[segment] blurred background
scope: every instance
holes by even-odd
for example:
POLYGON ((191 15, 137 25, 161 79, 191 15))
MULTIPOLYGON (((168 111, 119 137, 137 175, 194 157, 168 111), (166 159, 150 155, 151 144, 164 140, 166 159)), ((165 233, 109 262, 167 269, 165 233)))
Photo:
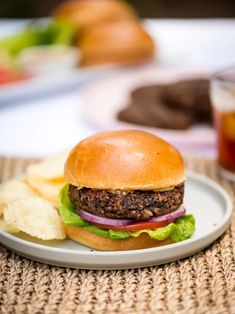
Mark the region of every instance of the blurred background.
MULTIPOLYGON (((200 0, 196 1, 178 0, 150 0, 146 1, 130 0, 128 2, 135 7, 142 18, 207 18, 224 17, 231 18, 235 16, 235 5, 234 1, 230 0, 218 1, 220 0, 200 0)), ((5 18, 28 18, 49 16, 52 10, 59 4, 63 2, 63 0, 51 0, 34 2, 29 0, 1 0, 0 5, 0 17, 5 18)))
MULTIPOLYGON (((214 112, 210 88, 210 83, 214 73, 222 69, 235 65, 235 1, 201 0, 197 1, 175 0, 124 1, 120 0, 49 0, 45 1, 17 0, 0 0, 0 155, 45 156, 72 146, 85 137, 96 132, 105 130, 129 128, 143 129, 157 134, 176 145, 183 152, 193 154, 202 154, 213 157, 217 154, 218 141, 213 121, 214 112)), ((221 123, 232 141, 233 153, 226 152, 227 155, 235 154, 235 108, 231 115, 217 118, 221 123)), ((223 108, 223 100, 219 101, 223 108)), ((226 137, 220 137, 227 141, 226 137)))

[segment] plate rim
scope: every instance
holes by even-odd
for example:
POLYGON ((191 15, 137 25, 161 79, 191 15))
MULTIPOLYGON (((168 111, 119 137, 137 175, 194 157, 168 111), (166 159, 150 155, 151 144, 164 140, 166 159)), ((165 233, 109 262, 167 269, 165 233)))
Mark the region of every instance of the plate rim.
MULTIPOLYGON (((232 200, 228 192, 218 183, 204 175, 191 170, 186 170, 186 177, 190 177, 207 185, 211 187, 215 190, 220 194, 224 200, 226 205, 226 210, 224 215, 222 219, 219 224, 215 227, 213 231, 208 234, 201 237, 195 239, 193 238, 187 239, 187 240, 163 246, 143 249, 123 251, 101 251, 91 250, 87 251, 79 250, 70 250, 72 249, 54 247, 43 245, 19 238, 13 234, 8 233, 0 228, 0 236, 12 241, 16 244, 31 247, 44 251, 54 253, 80 256, 85 257, 94 257, 94 255, 101 257, 126 256, 138 255, 151 253, 160 251, 166 253, 172 249, 180 247, 182 248, 191 244, 197 244, 197 242, 201 241, 205 238, 209 237, 218 238, 227 228, 231 220, 233 209, 233 205, 232 200)), ((11 249, 14 250, 11 246, 6 245, 11 249)))

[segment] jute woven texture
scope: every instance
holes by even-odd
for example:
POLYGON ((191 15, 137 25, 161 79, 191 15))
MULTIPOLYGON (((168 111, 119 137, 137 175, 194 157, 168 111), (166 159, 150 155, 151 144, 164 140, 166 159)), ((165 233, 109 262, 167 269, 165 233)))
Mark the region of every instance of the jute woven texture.
MULTIPOLYGON (((0 245, 0 313, 59 313, 63 314, 70 313, 172 313, 192 314, 197 313, 235 313, 235 217, 230 229, 215 243, 211 247, 192 257, 165 265, 141 269, 120 271, 90 271, 67 269, 45 265, 22 258, 0 245)), ((223 179, 218 176, 215 162, 197 158, 186 158, 187 166, 220 182, 235 200, 235 185, 223 179)), ((23 171, 25 167, 32 160, 0 158, 0 177, 3 181, 23 171)))

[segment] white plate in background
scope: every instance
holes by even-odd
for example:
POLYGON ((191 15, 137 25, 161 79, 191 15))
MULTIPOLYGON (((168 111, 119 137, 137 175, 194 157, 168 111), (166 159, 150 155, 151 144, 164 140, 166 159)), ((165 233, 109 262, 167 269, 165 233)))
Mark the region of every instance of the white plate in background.
POLYGON ((188 213, 192 213, 195 217, 196 221, 196 231, 192 238, 181 242, 160 247, 139 250, 108 252, 104 252, 93 250, 68 239, 59 241, 41 241, 23 234, 10 234, 6 232, 0 227, 0 242, 17 253, 30 259, 49 264, 67 267, 86 269, 102 269, 106 270, 115 269, 124 269, 144 267, 161 264, 177 260, 191 255, 207 247, 220 236, 226 230, 229 225, 232 213, 232 202, 227 192, 219 185, 213 181, 203 176, 190 171, 187 174, 185 197, 184 203, 188 213))
POLYGON ((80 90, 80 97, 83 114, 86 121, 101 130, 124 129, 140 129, 149 131, 165 139, 181 149, 192 150, 210 150, 214 151, 215 147, 215 135, 212 127, 204 124, 199 124, 186 130, 175 130, 146 127, 140 125, 123 122, 116 119, 117 113, 128 104, 131 91, 137 87, 152 84, 161 84, 173 82, 183 79, 192 78, 209 77, 210 73, 208 71, 173 69, 163 69, 156 66, 156 62, 151 64, 125 69, 117 70, 102 76, 83 86, 80 90))
POLYGON ((13 102, 19 102, 26 99, 31 97, 34 99, 44 96, 51 95, 52 93, 56 95, 59 93, 69 90, 75 89, 82 84, 94 78, 98 75, 105 73, 114 67, 110 65, 108 66, 96 66, 83 68, 79 68, 66 72, 56 73, 55 75, 43 76, 36 76, 32 78, 18 81, 6 84, 0 86, 0 106, 7 106, 13 102))

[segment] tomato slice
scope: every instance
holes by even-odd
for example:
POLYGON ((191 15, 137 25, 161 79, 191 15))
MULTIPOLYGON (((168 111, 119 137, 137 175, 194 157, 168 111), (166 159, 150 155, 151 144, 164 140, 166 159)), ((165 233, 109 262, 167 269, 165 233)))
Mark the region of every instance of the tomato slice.
POLYGON ((133 224, 125 226, 118 227, 107 225, 92 223, 95 225, 101 228, 105 229, 109 229, 123 231, 133 231, 147 229, 154 229, 166 226, 175 220, 167 220, 169 221, 151 222, 143 221, 133 224))

